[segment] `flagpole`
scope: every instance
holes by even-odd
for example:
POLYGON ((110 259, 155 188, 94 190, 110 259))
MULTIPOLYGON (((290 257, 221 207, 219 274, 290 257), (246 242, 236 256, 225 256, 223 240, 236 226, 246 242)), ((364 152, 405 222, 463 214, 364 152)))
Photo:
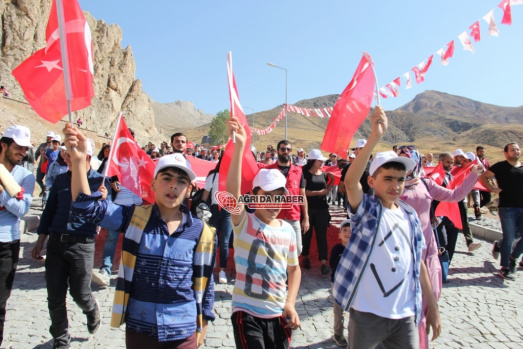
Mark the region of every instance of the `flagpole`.
POLYGON ((374 73, 375 79, 376 89, 375 87, 376 93, 376 101, 378 106, 380 106, 380 102, 379 87, 377 76, 373 61, 369 54, 365 52, 363 52, 363 55, 366 57, 370 64, 372 68, 374 73))
POLYGON ((111 144, 110 150, 109 157, 105 164, 105 167, 103 173, 103 180, 104 182, 107 175, 109 164, 114 154, 115 150, 115 144, 118 130, 119 130, 120 121, 121 121, 123 113, 121 110, 118 115, 118 117, 116 127, 111 144))
POLYGON ((73 123, 72 119, 71 104, 70 102, 72 93, 71 86, 69 66, 67 46, 67 39, 65 29, 65 22, 63 6, 63 0, 56 0, 57 15, 59 32, 61 53, 63 66, 64 78, 65 89, 67 104, 69 120, 71 124, 73 123))

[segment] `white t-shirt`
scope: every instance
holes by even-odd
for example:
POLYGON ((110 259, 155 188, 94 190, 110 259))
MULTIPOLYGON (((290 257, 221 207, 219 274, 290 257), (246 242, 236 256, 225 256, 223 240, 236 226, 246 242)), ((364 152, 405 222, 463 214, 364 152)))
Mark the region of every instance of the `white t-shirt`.
POLYGON ((415 315, 415 297, 416 293, 413 275, 414 271, 413 267, 414 259, 413 233, 410 226, 407 212, 400 207, 394 209, 383 209, 380 224, 373 249, 362 277, 352 307, 356 311, 372 313, 381 317, 392 319, 399 319, 415 315))
POLYGON ((218 205, 218 203, 214 196, 215 192, 217 192, 219 187, 219 173, 215 173, 207 176, 205 184, 204 189, 208 191, 212 197, 212 200, 211 204, 215 204, 218 205), (213 179, 214 176, 214 181, 213 179))

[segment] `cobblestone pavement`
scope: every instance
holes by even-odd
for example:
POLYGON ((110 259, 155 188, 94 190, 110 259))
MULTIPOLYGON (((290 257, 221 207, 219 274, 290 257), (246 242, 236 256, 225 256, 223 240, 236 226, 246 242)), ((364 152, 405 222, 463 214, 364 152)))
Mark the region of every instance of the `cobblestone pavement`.
MULTIPOLYGON (((439 304, 443 323, 443 333, 431 346, 435 348, 521 348, 523 341, 523 271, 519 271, 520 277, 513 281, 504 281, 495 275, 499 265, 490 255, 491 242, 482 241, 482 247, 473 253, 467 253, 464 239, 460 237, 450 272, 449 283, 445 284, 439 304)), ((31 251, 37 236, 33 234, 23 234, 21 256, 11 297, 8 302, 3 348, 52 348, 52 338, 48 331, 50 323, 47 307, 43 263, 31 260, 31 251)), ((293 333, 292 348, 337 348, 331 337, 333 332, 332 298, 330 294, 330 277, 321 275, 318 264, 310 270, 302 270, 303 276, 297 304, 302 326, 293 333)), ((69 296, 68 301, 69 326, 72 337, 71 348, 124 348, 124 328, 116 330, 109 327, 111 308, 115 281, 113 276, 112 287, 102 289, 93 284, 93 291, 100 304, 103 316, 101 329, 92 337, 87 331, 85 317, 69 296)), ((231 297, 233 284, 231 279, 227 285, 216 284, 215 321, 210 325, 204 348, 234 348, 234 343, 232 327, 230 323, 231 297)), ((343 211, 333 206, 331 212, 335 227, 343 218, 343 211)), ((229 270, 229 278, 233 277, 233 270, 229 270)))

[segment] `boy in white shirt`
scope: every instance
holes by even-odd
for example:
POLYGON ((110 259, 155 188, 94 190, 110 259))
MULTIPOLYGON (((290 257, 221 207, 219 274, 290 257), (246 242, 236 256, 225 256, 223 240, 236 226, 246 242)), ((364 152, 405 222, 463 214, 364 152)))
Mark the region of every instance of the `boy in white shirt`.
POLYGON ((352 233, 350 241, 343 254, 336 272, 333 290, 334 298, 343 309, 350 310, 349 335, 349 348, 375 348, 380 342, 387 348, 419 348, 417 325, 420 319, 422 293, 428 302, 427 331, 432 327, 434 340, 441 333, 441 322, 436 301, 433 295, 425 264, 421 258, 421 252, 425 245, 418 217, 415 211, 408 205, 398 199, 403 192, 406 173, 414 167, 414 162, 410 158, 399 157, 392 151, 377 154, 369 169, 368 183, 374 190, 374 196, 364 194, 359 180, 364 171, 372 151, 388 128, 387 118, 382 108, 377 106, 370 117, 371 125, 371 134, 366 145, 361 150, 349 169, 345 178, 348 200, 350 204, 352 233))

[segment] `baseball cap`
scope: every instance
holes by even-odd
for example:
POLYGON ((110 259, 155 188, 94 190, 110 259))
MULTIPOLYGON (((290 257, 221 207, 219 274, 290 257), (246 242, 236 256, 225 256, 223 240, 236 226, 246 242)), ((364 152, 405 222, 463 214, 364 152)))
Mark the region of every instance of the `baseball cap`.
POLYGON ((465 157, 471 161, 474 161, 476 158, 475 154, 471 152, 467 152, 465 155, 465 157))
POLYGON ((161 157, 157 163, 154 173, 154 176, 156 179, 157 173, 163 169, 171 167, 178 168, 186 172, 192 182, 196 179, 196 175, 191 169, 187 167, 185 157, 179 153, 174 153, 176 154, 171 154, 161 157))
POLYGON ((54 137, 55 136, 54 132, 50 131, 48 131, 47 134, 46 138, 47 137, 54 137))
POLYGON ((347 219, 343 220, 340 224, 340 230, 344 225, 349 224, 350 227, 351 220, 350 219, 347 219))
POLYGON ((334 156, 337 157, 337 154, 336 153, 332 153, 328 156, 330 157, 334 156))
POLYGON ((454 151, 453 156, 455 157, 461 155, 461 156, 465 156, 465 153, 461 150, 463 149, 458 149, 454 151))
POLYGON ((349 158, 356 158, 355 154, 354 153, 350 153, 349 158))
POLYGON ((67 151, 66 147, 62 145, 58 147, 58 150, 63 151, 67 151))
POLYGON ((61 143, 62 140, 60 135, 56 134, 55 134, 52 139, 52 141, 57 141, 61 143))
POLYGON ((400 157, 393 151, 387 151, 385 152, 378 152, 375 157, 370 166, 369 171, 369 175, 373 175, 376 170, 383 165, 390 162, 398 162, 404 164, 406 168, 407 173, 413 169, 416 163, 411 159, 407 157, 400 157))
POLYGON ((7 130, 3 133, 2 137, 10 138, 14 140, 14 141, 17 145, 25 147, 29 147, 31 146, 30 139, 30 131, 27 127, 19 125, 15 125, 7 128, 7 130))
POLYGON ((304 152, 303 148, 299 148, 298 151, 299 152, 304 152))
POLYGON ((279 169, 261 169, 255 177, 253 181, 253 189, 259 187, 266 192, 275 190, 280 188, 284 188, 286 193, 289 193, 285 187, 286 183, 286 179, 279 169))
POLYGON ((312 150, 311 150, 308 156, 308 159, 311 160, 323 160, 323 161, 327 159, 328 158, 324 157, 319 149, 314 149, 312 150))
POLYGON ((362 139, 358 139, 353 149, 359 148, 363 148, 366 145, 367 141, 368 140, 362 139))
POLYGON ((152 152, 155 152, 159 153, 159 149, 158 148, 154 148, 152 152))

